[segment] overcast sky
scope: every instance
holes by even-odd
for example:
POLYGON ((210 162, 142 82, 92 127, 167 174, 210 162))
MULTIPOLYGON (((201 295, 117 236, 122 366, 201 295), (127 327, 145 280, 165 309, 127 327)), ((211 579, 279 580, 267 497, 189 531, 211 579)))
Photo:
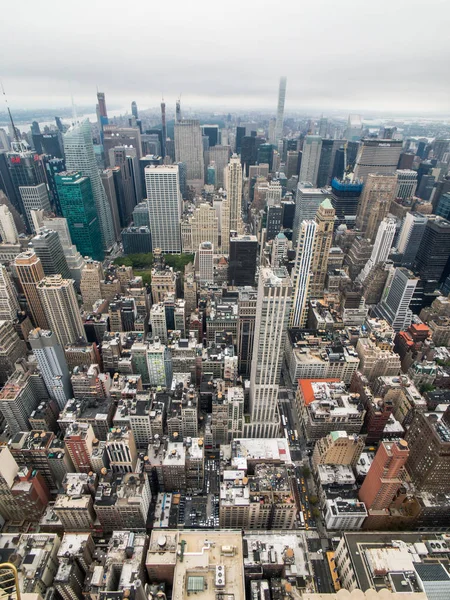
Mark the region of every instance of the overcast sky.
POLYGON ((129 108, 132 99, 142 108, 157 106, 163 92, 168 107, 172 106, 181 91, 183 106, 221 108, 275 108, 279 76, 287 75, 286 111, 303 109, 330 110, 387 111, 399 114, 450 114, 450 45, 449 41, 450 3, 446 0, 229 0, 222 2, 211 0, 19 0, 0 3, 2 17, 0 74, 12 108, 54 107, 69 106, 71 88, 78 105, 95 105, 96 87, 105 92, 108 107, 129 108))

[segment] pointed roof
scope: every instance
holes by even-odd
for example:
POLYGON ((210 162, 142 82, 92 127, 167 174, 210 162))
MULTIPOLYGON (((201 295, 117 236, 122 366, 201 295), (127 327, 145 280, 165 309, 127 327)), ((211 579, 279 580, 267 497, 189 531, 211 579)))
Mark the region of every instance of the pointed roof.
POLYGON ((334 209, 334 208, 329 198, 327 198, 319 205, 325 209, 334 209))
POLYGON ((279 232, 281 233, 278 233, 276 237, 279 239, 285 239, 286 237, 283 232, 279 232))

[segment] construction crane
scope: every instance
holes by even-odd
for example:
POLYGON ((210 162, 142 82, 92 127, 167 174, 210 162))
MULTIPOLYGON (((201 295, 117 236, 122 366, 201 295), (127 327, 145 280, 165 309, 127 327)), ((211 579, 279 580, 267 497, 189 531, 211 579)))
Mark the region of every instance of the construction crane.
POLYGON ((7 562, 0 564, 0 600, 21 600, 20 588, 18 578, 18 573, 16 567, 12 564, 7 562))

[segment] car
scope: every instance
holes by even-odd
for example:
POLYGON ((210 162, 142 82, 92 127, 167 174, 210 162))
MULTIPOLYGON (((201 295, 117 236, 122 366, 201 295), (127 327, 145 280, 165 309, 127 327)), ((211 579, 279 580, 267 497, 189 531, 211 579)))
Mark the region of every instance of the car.
POLYGON ((312 512, 308 511, 308 518, 311 519, 311 513, 312 512))
POLYGON ((303 493, 306 493, 306 489, 304 485, 302 488, 303 493))
POLYGON ((306 523, 305 525, 305 529, 308 530, 309 528, 308 524, 306 523))
POLYGON ((304 478, 301 478, 301 484, 304 485, 305 485, 305 481, 304 478))

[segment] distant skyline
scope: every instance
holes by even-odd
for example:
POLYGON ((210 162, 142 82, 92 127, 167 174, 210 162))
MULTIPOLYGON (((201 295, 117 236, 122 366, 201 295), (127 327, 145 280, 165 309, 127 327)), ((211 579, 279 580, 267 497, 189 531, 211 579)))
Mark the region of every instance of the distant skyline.
POLYGON ((372 5, 363 5, 355 0, 317 0, 313 4, 289 0, 275 9, 253 0, 244 3, 230 0, 221 9, 205 0, 196 0, 187 7, 181 0, 169 0, 157 11, 152 3, 136 0, 131 6, 115 0, 106 4, 78 1, 75 12, 63 11, 57 0, 44 0, 39 3, 24 0, 18 4, 10 3, 2 37, 2 46, 8 49, 0 74, 12 109, 70 106, 71 92, 79 105, 94 105, 97 87, 106 94, 107 105, 129 107, 133 99, 142 107, 157 106, 163 94, 169 108, 181 93, 182 105, 193 108, 262 109, 276 111, 279 76, 287 75, 286 114, 292 111, 347 111, 396 113, 402 115, 450 114, 450 80, 445 76, 450 57, 446 27, 450 17, 450 6, 443 0, 429 0, 426 13, 436 16, 430 28, 424 19, 423 3, 416 0, 380 0, 372 5))

